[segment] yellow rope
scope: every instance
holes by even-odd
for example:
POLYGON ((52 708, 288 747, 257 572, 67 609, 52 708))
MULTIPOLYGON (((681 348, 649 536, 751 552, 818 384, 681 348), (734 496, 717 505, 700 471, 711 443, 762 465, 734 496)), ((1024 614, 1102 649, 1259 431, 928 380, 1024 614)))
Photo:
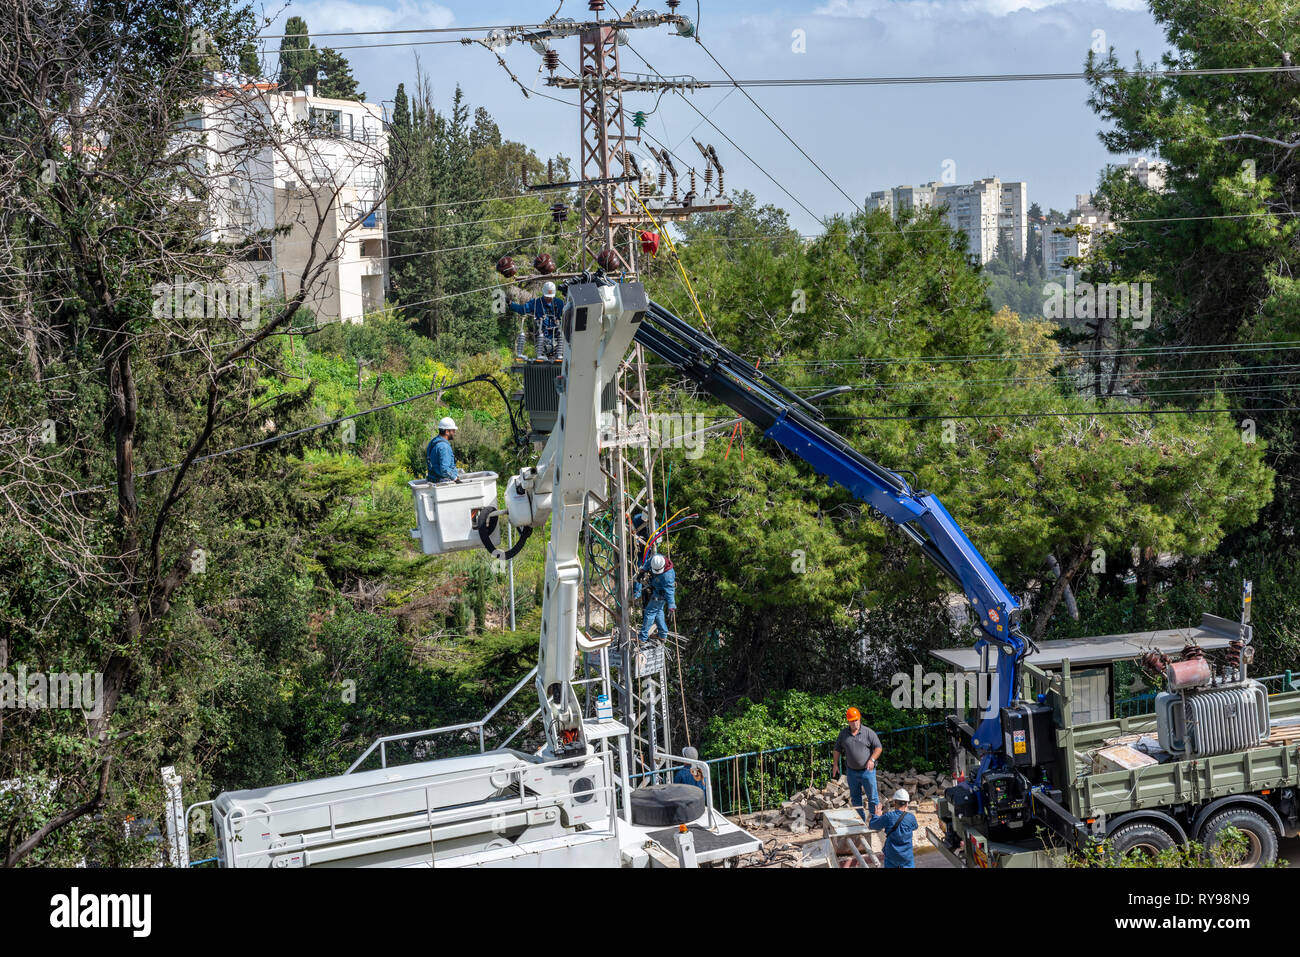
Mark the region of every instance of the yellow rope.
POLYGON ((679 255, 666 229, 660 225, 648 208, 641 199, 636 191, 631 192, 658 231, 664 238, 674 261, 680 272, 692 301, 696 308, 701 320, 712 337, 713 332, 704 314, 692 285, 682 263, 679 255))

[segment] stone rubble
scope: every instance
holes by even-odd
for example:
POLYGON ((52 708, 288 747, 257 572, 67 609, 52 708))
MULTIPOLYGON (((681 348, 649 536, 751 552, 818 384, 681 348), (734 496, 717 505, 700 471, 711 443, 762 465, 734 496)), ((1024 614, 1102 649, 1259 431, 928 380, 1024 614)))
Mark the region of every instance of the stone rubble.
MULTIPOLYGON (((808 788, 795 793, 778 808, 757 813, 747 818, 747 826, 759 828, 785 828, 795 834, 803 834, 813 827, 820 827, 821 811, 849 807, 849 790, 847 784, 832 780, 824 789, 808 788)), ((908 791, 913 803, 930 800, 942 794, 953 782, 948 774, 924 772, 911 768, 903 772, 877 771, 877 788, 880 801, 885 808, 890 797, 900 787, 908 791)))

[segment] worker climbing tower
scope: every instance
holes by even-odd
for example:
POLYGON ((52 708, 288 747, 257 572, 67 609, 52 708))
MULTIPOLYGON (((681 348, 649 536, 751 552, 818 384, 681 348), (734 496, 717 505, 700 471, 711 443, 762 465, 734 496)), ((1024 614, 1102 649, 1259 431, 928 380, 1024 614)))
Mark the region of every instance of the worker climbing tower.
POLYGON ((651 416, 648 406, 643 351, 638 344, 620 367, 612 388, 606 392, 607 408, 602 412, 601 468, 609 494, 598 510, 589 511, 584 531, 587 580, 584 611, 587 629, 611 630, 617 635, 612 647, 586 656, 588 670, 608 677, 616 715, 631 730, 632 760, 640 773, 653 772, 662 766, 655 753, 671 753, 672 740, 667 661, 669 651, 660 635, 647 642, 639 641, 633 586, 642 564, 646 542, 658 524, 660 495, 654 481, 651 416))

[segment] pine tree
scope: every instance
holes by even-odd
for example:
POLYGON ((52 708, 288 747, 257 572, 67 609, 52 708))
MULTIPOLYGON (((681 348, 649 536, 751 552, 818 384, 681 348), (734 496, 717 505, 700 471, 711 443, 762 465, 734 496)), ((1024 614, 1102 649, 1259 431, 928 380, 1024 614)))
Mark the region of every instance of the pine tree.
POLYGON ((451 356, 483 351, 494 343, 498 321, 486 291, 470 292, 491 285, 492 263, 507 250, 481 246, 486 238, 482 217, 483 184, 472 161, 469 131, 469 108, 459 87, 455 91, 451 115, 439 114, 433 102, 432 93, 423 77, 418 77, 409 129, 394 139, 394 146, 411 164, 411 171, 397 186, 391 201, 390 233, 394 253, 390 287, 397 304, 407 304, 407 315, 435 341, 443 354, 451 356))
POLYGON ((262 69, 257 47, 250 39, 239 49, 239 70, 242 75, 253 78, 260 77, 262 69))
POLYGON ((353 75, 349 61, 334 49, 324 46, 318 52, 317 59, 318 95, 333 98, 360 101, 365 101, 365 93, 357 91, 357 80, 353 75))
POLYGON ((286 90, 300 90, 316 83, 318 52, 310 40, 306 21, 300 17, 294 16, 287 19, 284 32, 286 36, 281 40, 279 57, 280 67, 279 85, 286 90))
POLYGON ((408 99, 403 83, 399 83, 394 97, 393 118, 392 124, 395 130, 409 132, 411 125, 411 119, 408 99))

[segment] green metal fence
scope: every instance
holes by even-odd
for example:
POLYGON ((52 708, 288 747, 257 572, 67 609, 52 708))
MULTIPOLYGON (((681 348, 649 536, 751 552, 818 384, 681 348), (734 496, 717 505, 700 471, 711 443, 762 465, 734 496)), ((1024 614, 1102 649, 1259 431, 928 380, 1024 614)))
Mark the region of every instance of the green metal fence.
MULTIPOLYGON (((732 755, 708 761, 715 807, 724 814, 742 814, 777 807, 796 792, 809 787, 824 787, 830 779, 834 738, 819 742, 732 755)), ((896 772, 914 768, 921 771, 938 770, 946 765, 947 742, 942 721, 879 732, 882 744, 882 771, 896 772)))

